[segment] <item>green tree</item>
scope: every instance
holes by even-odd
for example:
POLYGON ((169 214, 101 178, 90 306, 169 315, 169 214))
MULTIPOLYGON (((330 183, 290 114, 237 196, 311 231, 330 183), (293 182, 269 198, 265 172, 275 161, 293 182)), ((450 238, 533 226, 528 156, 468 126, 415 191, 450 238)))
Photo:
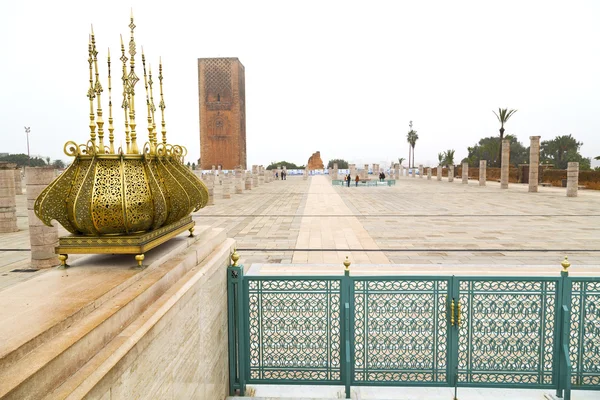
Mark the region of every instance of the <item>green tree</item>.
POLYGON ((4 157, 0 157, 0 161, 4 161, 17 164, 18 167, 30 166, 35 167, 45 166, 46 162, 41 158, 32 156, 30 160, 27 154, 20 153, 22 154, 10 154, 4 157))
POLYGON ((52 165, 57 169, 63 169, 65 168, 65 164, 63 160, 57 159, 53 161, 52 165))
POLYGON ((269 170, 276 169, 281 166, 282 170, 285 165, 286 169, 303 169, 306 167, 302 166, 297 166, 296 164, 285 161, 282 161, 278 162, 273 162, 265 169, 269 170))
POLYGON ((501 124, 501 126, 499 130, 500 134, 499 148, 498 155, 498 160, 501 160, 501 154, 502 148, 501 144, 504 137, 504 131, 505 133, 504 125, 517 110, 511 109, 511 110, 499 108, 497 114, 494 110, 493 112, 501 124))
POLYGON ((566 169, 568 162, 579 162, 579 166, 580 170, 587 170, 591 169, 591 160, 582 156, 579 152, 579 150, 583 143, 577 141, 571 134, 559 136, 551 140, 541 142, 540 149, 541 149, 540 158, 543 162, 552 163, 556 169, 566 169))
POLYGON ((401 166, 402 164, 405 159, 406 158, 400 157, 398 158, 398 162, 401 166))
POLYGON ((331 161, 330 159, 327 165, 327 168, 333 168, 333 166, 336 162, 338 165, 338 169, 348 169, 348 163, 346 160, 340 159, 332 159, 331 161))
MULTIPOLYGON (((472 147, 468 147, 468 157, 463 161, 468 162, 469 166, 474 167, 478 167, 481 160, 486 160, 489 167, 500 167, 501 159, 498 157, 500 144, 495 136, 480 139, 478 143, 472 147)), ((504 139, 510 140, 510 163, 514 165, 522 164, 528 162, 529 154, 529 149, 525 147, 512 135, 506 135, 504 139)))
POLYGON ((444 159, 444 152, 440 152, 442 153, 438 153, 438 159, 439 165, 443 165, 444 159))
MULTIPOLYGON (((413 130, 410 130, 407 135, 407 142, 408 142, 410 146, 409 151, 412 149, 412 168, 414 168, 414 148, 416 144, 416 142, 419 138, 417 131, 413 130)), ((411 163, 410 157, 411 159, 411 153, 409 152, 409 167, 411 167, 411 163)))
POLYGON ((443 164, 449 167, 450 165, 454 165, 454 159, 455 151, 454 149, 450 149, 445 152, 444 151, 444 155, 443 164))

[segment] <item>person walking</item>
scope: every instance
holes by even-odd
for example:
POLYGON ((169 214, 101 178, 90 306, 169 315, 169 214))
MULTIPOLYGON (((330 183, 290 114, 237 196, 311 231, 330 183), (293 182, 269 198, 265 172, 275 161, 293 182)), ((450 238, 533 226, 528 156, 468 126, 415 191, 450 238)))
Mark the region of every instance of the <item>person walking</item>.
POLYGON ((349 173, 346 177, 347 183, 347 187, 351 186, 350 185, 351 179, 351 177, 349 173))
POLYGON ((385 180, 385 174, 382 170, 381 175, 381 182, 384 182, 385 180))
POLYGON ((276 180, 279 179, 279 175, 277 171, 276 174, 276 180))
POLYGON ((357 188, 359 180, 359 176, 357 173, 355 180, 355 185, 357 188))

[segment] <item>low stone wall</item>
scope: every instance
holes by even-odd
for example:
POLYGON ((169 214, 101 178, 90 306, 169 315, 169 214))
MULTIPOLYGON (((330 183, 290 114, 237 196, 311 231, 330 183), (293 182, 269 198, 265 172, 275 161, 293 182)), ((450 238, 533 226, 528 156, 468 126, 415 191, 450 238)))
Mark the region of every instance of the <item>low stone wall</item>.
MULTIPOLYGON (((600 190, 600 171, 579 171, 578 184, 580 186, 584 186, 588 189, 600 190)), ((542 183, 549 183, 553 186, 562 187, 562 180, 567 180, 567 170, 547 169, 542 172, 542 183)))

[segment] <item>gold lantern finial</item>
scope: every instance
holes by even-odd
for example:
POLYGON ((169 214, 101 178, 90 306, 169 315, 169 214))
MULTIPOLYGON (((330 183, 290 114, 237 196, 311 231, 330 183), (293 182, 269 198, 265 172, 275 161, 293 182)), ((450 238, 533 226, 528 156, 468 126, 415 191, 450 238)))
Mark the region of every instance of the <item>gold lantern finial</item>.
POLYGON ((345 267, 345 271, 349 271, 349 266, 350 268, 351 263, 348 256, 347 255, 343 263, 343 264, 345 267))
POLYGON ((108 71, 108 88, 109 104, 108 102, 109 108, 109 116, 108 120, 109 124, 108 131, 109 129, 109 150, 110 154, 115 154, 114 143, 114 133, 113 135, 114 130, 112 112, 112 108, 111 85, 111 66, 110 53, 110 49, 108 49, 107 57, 108 71))
POLYGON ((156 109, 153 98, 153 88, 152 90, 153 85, 152 74, 151 65, 149 65, 149 78, 148 82, 150 93, 150 108, 152 115, 152 134, 153 138, 154 148, 156 148, 157 142, 156 124, 155 119, 155 113, 156 109))
POLYGON ((159 77, 160 94, 160 98, 159 107, 161 110, 161 124, 162 128, 161 130, 162 136, 162 140, 163 144, 167 145, 167 140, 166 135, 167 133, 166 128, 166 124, 164 114, 164 110, 166 107, 164 100, 163 93, 163 85, 162 64, 162 60, 163 59, 159 58, 159 72, 158 79, 159 77))
POLYGON ((563 272, 568 272, 568 269, 571 265, 569 261, 567 256, 566 255, 564 259, 561 263, 562 268, 563 266, 563 272))
POLYGON ((90 130, 90 139, 92 146, 90 147, 94 150, 95 146, 96 135, 95 131, 96 127, 94 109, 94 103, 95 93, 93 81, 93 72, 92 68, 93 62, 92 49, 91 34, 89 37, 88 51, 89 75, 89 87, 88 91, 87 96, 90 102, 90 122, 89 126, 90 130))
POLYGON ((121 51, 122 55, 120 59, 122 62, 122 72, 123 94, 123 100, 122 107, 124 110, 125 132, 125 137, 126 145, 125 154, 129 154, 131 152, 130 145, 130 131, 128 118, 129 100, 129 87, 127 75, 127 63, 128 59, 125 54, 125 51, 122 36, 122 34, 120 38, 121 42, 121 51))
POLYGON ((91 26, 91 40, 93 61, 95 74, 94 91, 96 95, 97 99, 97 117, 96 121, 98 129, 98 139, 99 143, 98 152, 103 155, 104 151, 104 133, 103 128, 104 122, 102 118, 103 114, 101 104, 101 94, 103 90, 100 82, 98 68, 97 58, 98 52, 96 46, 95 40, 95 36, 93 30, 93 26, 91 26))
POLYGON ((238 262, 240 258, 239 254, 237 252, 235 247, 234 246, 234 250, 231 256, 231 260, 233 261, 232 265, 233 267, 237 267, 238 266, 238 262))
POLYGON ((145 55, 143 50, 143 46, 141 47, 142 55, 142 60, 144 80, 145 89, 146 93, 147 115, 147 121, 148 137, 150 149, 150 154, 155 154, 153 135, 152 116, 151 105, 150 101, 148 81, 148 77, 146 69, 145 55))
POLYGON ((129 124, 131 131, 131 154, 139 154, 139 151, 137 143, 136 133, 135 110, 135 92, 134 88, 139 79, 135 73, 135 62, 134 58, 136 53, 136 46, 134 38, 134 31, 135 27, 133 16, 133 12, 131 12, 130 23, 129 25, 130 31, 129 52, 130 56, 130 68, 128 76, 127 75, 129 94, 129 124))

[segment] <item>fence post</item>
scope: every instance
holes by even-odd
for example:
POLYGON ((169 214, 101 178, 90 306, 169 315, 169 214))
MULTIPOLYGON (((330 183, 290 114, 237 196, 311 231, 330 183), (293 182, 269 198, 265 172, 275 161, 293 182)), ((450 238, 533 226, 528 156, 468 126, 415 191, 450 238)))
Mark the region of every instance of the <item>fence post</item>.
POLYGON ((245 393, 246 386, 245 381, 245 362, 243 324, 243 304, 244 300, 243 295, 243 266, 236 264, 240 258, 235 249, 231 256, 232 264, 227 269, 227 280, 228 318, 228 339, 229 361, 229 394, 233 396, 238 388, 242 397, 245 393))
POLYGON ((561 272, 561 293, 558 311, 559 342, 558 345, 558 364, 557 362, 558 369, 556 373, 557 385, 556 397, 563 398, 563 393, 566 400, 570 400, 571 380, 572 375, 569 350, 570 309, 571 295, 571 281, 568 276, 568 269, 570 266, 567 255, 561 263, 563 269, 561 272))
POLYGON ((342 278, 341 293, 342 316, 341 317, 343 335, 341 344, 343 349, 341 363, 342 369, 342 380, 345 386, 345 396, 347 399, 351 398, 351 373, 352 363, 350 335, 350 316, 351 312, 350 307, 350 292, 351 280, 349 279, 350 273, 349 266, 350 268, 351 263, 347 256, 343 263, 345 267, 344 272, 344 277, 342 278))

